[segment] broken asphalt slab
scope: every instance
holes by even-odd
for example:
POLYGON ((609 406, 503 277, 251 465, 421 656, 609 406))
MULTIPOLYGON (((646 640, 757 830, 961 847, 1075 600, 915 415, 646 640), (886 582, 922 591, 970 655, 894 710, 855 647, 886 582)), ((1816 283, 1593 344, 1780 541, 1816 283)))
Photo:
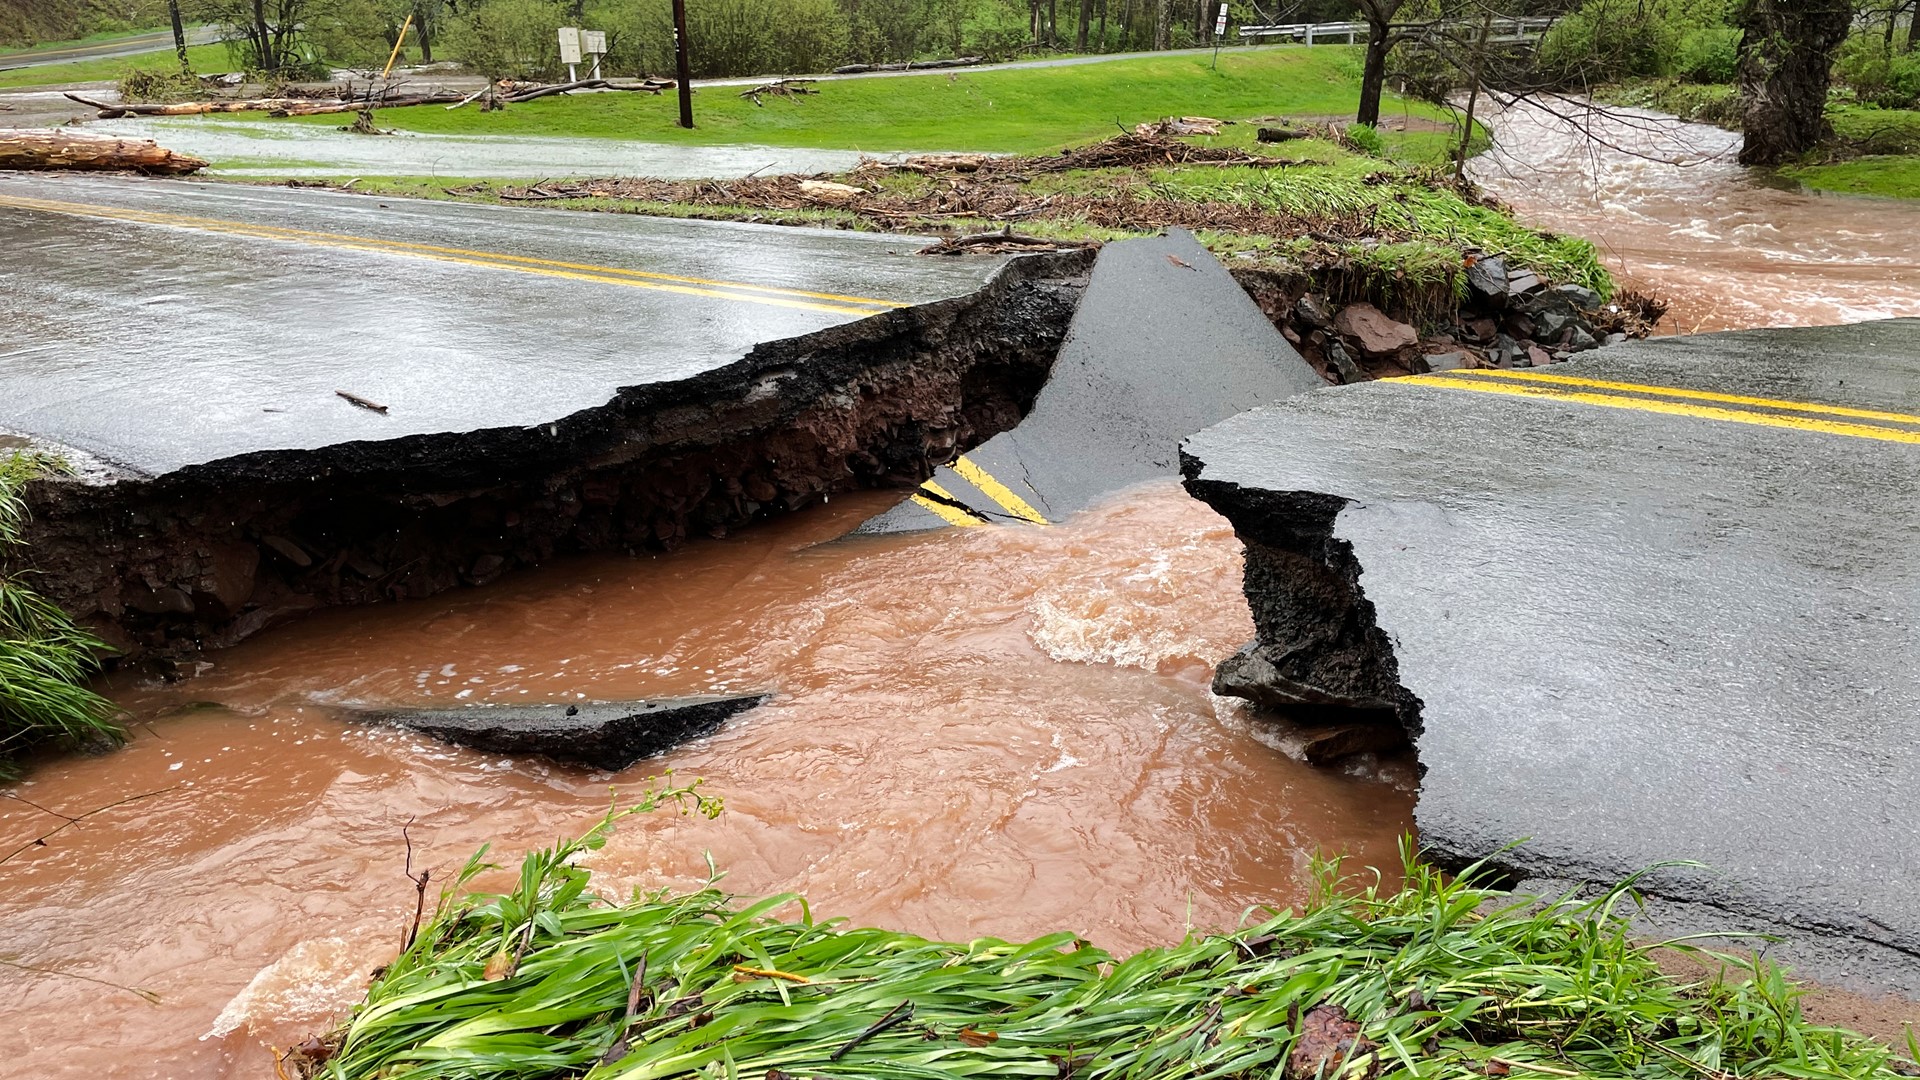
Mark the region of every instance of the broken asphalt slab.
POLYGON ((915 531, 965 523, 1016 520, 1058 521, 1119 488, 1177 472, 1180 439, 1239 412, 1327 384, 1286 341, 1223 266, 1185 230, 1175 229, 1165 236, 1108 243, 1102 250, 1048 381, 1024 421, 945 467, 912 499, 862 525, 860 533, 915 531))
POLYGON ((232 643, 303 609, 426 596, 574 551, 657 549, 729 530, 855 488, 911 486, 955 453, 1015 424, 1039 393, 1084 288, 1088 252, 940 260, 912 255, 921 240, 771 227, 378 200, 339 194, 131 180, 0 178, 0 249, 23 253, 9 269, 9 320, 0 321, 0 436, 21 435, 78 470, 30 484, 28 548, 41 592, 105 635, 122 656, 174 656, 232 643))
POLYGON ((1920 993, 1920 817, 1913 812, 1920 773, 1920 657, 1920 319, 1839 327, 1751 331, 1632 343, 1548 372, 1454 372, 1330 389, 1236 417, 1192 437, 1182 449, 1188 489, 1228 517, 1248 547, 1247 592, 1262 647, 1293 678, 1365 701, 1390 700, 1414 734, 1425 777, 1415 816, 1425 849, 1448 865, 1487 859, 1519 881, 1611 883, 1666 860, 1696 860, 1705 866, 1660 868, 1644 880, 1661 933, 1756 928, 1787 936, 1774 954, 1817 976, 1868 989, 1920 993))
POLYGON ((592 702, 522 706, 477 706, 449 709, 358 710, 349 714, 356 720, 405 728, 457 745, 488 752, 537 756, 612 772, 716 731, 728 718, 767 702, 771 694, 695 697, 648 702, 592 702))

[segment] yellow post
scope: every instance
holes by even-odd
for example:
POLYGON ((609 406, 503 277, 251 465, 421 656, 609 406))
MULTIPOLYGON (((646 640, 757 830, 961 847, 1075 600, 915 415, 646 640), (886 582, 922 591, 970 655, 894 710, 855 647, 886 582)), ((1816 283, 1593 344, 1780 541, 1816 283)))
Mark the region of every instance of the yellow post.
POLYGON ((404 42, 411 25, 412 12, 407 15, 382 75, 383 80, 388 78, 404 42))

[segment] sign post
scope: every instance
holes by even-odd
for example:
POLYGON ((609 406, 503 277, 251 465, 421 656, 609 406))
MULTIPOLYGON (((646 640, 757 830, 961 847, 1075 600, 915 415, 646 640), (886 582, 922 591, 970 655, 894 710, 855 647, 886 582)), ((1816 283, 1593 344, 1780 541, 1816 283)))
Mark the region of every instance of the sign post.
POLYGON ((1221 2, 1214 30, 1215 44, 1212 68, 1217 70, 1218 53, 1227 30, 1229 6, 1227 2, 1221 2))
POLYGON ((582 51, 592 57, 592 79, 602 79, 601 64, 602 56, 607 52, 605 31, 582 30, 581 34, 582 42, 582 51))
POLYGON ((568 67, 569 82, 578 82, 577 66, 581 61, 582 46, 580 29, 573 27, 562 27, 557 30, 561 61, 568 67))

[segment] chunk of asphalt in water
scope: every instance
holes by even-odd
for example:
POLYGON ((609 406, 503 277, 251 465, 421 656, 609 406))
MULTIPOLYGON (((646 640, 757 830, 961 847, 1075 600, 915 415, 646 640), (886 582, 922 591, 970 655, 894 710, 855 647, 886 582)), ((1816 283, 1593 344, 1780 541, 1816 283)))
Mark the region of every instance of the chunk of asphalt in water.
POLYGON ((653 701, 604 702, 427 709, 369 710, 356 713, 356 719, 406 728, 454 744, 478 750, 517 755, 535 755, 609 771, 621 770, 642 758, 659 754, 718 729, 730 717, 768 701, 771 693, 691 697, 653 701))
POLYGON ((914 498, 864 523, 856 532, 867 534, 929 530, 951 523, 1044 519, 1056 522, 1122 488, 1178 472, 1177 446, 1184 437, 1241 412, 1327 384, 1289 344, 1221 263, 1185 230, 1171 229, 1165 236, 1113 242, 1102 249, 1046 384, 1023 421, 939 470, 914 498))

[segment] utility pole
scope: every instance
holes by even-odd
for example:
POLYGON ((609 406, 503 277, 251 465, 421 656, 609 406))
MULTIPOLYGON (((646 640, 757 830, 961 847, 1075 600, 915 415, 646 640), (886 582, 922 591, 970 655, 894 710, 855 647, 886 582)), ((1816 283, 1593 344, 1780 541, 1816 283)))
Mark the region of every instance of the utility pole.
POLYGON ((192 72, 187 53, 187 47, 179 0, 168 0, 173 34, 178 58, 183 75, 191 76, 192 72))
POLYGON ((672 11, 674 22, 679 108, 679 126, 690 129, 694 126, 691 94, 689 49, 687 31, 686 0, 673 0, 672 11))

